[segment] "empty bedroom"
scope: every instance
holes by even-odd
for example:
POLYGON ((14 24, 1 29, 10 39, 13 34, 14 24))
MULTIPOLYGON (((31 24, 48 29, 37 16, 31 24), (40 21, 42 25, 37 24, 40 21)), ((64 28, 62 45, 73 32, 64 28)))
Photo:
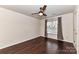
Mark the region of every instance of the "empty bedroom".
POLYGON ((79 7, 78 7, 75 5, 0 5, 0 54, 77 54, 78 50, 77 49, 77 24, 76 26, 77 22, 77 12, 79 11, 79 7))

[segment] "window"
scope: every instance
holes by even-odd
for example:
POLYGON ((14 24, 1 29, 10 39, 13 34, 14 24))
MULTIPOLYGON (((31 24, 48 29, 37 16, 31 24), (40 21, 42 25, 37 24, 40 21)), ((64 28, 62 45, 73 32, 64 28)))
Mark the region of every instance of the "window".
POLYGON ((48 20, 47 24, 47 33, 52 34, 57 34, 57 20, 56 20, 49 22, 48 20))

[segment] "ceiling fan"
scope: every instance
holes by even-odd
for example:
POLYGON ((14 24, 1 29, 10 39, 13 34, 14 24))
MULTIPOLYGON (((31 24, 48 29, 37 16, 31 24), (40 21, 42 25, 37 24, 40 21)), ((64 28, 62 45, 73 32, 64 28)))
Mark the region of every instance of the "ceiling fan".
POLYGON ((36 13, 32 13, 32 15, 37 14, 40 16, 47 16, 45 13, 45 12, 47 5, 42 6, 44 7, 40 7, 40 11, 36 13))

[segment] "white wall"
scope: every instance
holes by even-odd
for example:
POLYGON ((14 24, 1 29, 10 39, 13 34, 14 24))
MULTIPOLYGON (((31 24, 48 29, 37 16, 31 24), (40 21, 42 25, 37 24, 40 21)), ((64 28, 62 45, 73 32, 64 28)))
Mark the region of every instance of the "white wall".
MULTIPOLYGON (((71 42, 73 43, 73 13, 68 13, 66 14, 62 14, 64 15, 55 16, 57 17, 61 16, 62 18, 62 29, 63 33, 64 41, 71 42)), ((41 20, 41 24, 42 22, 41 27, 41 35, 44 36, 44 20, 41 20)), ((51 34, 51 37, 49 36, 47 37, 51 38, 53 37, 54 38, 51 34)), ((51 19, 55 18, 56 17, 51 17, 51 19)), ((49 17, 48 20, 50 19, 49 17)), ((56 36, 55 35, 55 37, 56 37, 56 36)))
POLYGON ((0 49, 13 45, 21 42, 26 41, 30 39, 32 39, 38 37, 40 34, 39 35, 40 31, 40 20, 27 16, 13 11, 7 10, 9 9, 0 8, 0 49))
POLYGON ((74 35, 73 39, 74 41, 74 45, 77 50, 77 7, 75 7, 75 9, 73 13, 74 19, 73 23, 74 27, 73 25, 74 29, 73 27, 74 35))
POLYGON ((77 6, 77 52, 79 55, 79 6, 77 6))
POLYGON ((62 15, 62 27, 63 33, 64 41, 72 42, 73 44, 73 13, 70 13, 62 15))
POLYGON ((41 25, 40 28, 40 36, 43 36, 44 38, 45 30, 45 19, 41 19, 43 20, 40 20, 41 25))

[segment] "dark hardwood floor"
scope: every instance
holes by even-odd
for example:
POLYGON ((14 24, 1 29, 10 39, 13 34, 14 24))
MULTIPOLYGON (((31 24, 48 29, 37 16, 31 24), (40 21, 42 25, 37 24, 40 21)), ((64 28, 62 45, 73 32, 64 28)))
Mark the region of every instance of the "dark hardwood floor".
POLYGON ((46 41, 44 37, 40 37, 36 38, 32 40, 27 41, 22 43, 11 46, 0 50, 0 54, 76 54, 76 50, 72 43, 61 41, 48 38, 47 37, 48 41, 47 39, 46 41))

